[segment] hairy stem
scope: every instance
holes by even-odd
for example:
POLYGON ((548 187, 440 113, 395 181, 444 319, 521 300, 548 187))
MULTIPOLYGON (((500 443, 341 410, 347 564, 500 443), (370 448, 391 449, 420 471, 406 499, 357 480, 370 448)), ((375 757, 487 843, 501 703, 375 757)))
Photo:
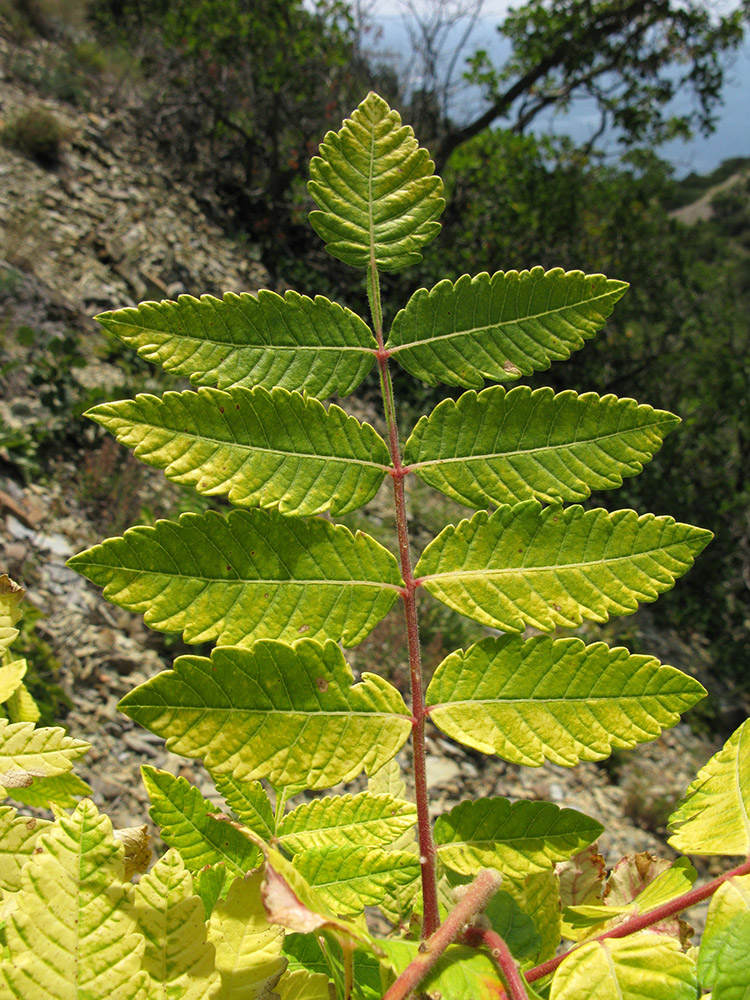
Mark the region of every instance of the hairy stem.
POLYGON ((466 943, 475 947, 482 945, 489 949, 491 955, 497 964, 506 986, 509 1000, 528 1000, 528 995, 521 974, 505 941, 497 932, 489 928, 471 927, 463 937, 466 943))
MULTIPOLYGON (((750 874, 750 858, 743 864, 707 883, 657 907, 645 914, 632 917, 615 927, 585 942, 605 940, 611 938, 620 938, 628 936, 671 917, 712 896, 723 883, 733 877, 750 874)), ((533 968, 526 973, 526 979, 530 982, 536 981, 554 972, 564 959, 580 946, 576 945, 568 951, 533 968)))
POLYGON ((375 335, 378 343, 377 355, 390 454, 393 467, 391 474, 393 482, 396 523, 402 576, 405 584, 403 594, 410 668, 413 761, 422 883, 423 909, 422 937, 430 937, 439 926, 439 913, 437 896, 437 854, 433 838, 429 814, 429 801, 426 771, 425 734, 426 711, 424 696, 415 583, 411 561, 404 484, 406 473, 402 462, 392 383, 388 366, 388 355, 385 349, 378 275, 377 268, 372 264, 368 270, 368 295, 375 335))
POLYGON ((421 944, 417 955, 383 996, 382 1000, 403 1000, 417 987, 433 968, 448 946, 455 941, 460 934, 465 924, 482 911, 501 884, 502 877, 499 872, 489 869, 484 869, 479 873, 462 898, 443 923, 427 940, 421 944))

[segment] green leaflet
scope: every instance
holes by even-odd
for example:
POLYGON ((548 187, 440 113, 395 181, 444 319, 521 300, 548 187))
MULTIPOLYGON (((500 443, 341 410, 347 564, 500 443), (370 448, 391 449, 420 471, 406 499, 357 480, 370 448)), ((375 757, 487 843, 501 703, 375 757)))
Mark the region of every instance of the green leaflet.
POLYGON ((120 442, 134 449, 134 454, 147 464, 164 469, 167 478, 206 495, 226 494, 233 505, 275 507, 285 514, 311 515, 330 510, 335 516, 354 510, 368 502, 379 488, 391 463, 387 446, 369 424, 361 424, 335 404, 327 410, 318 400, 282 389, 256 389, 235 388, 227 392, 216 389, 166 393, 162 398, 139 394, 135 399, 101 404, 85 414, 112 432, 120 442))
POLYGON ((145 359, 162 365, 168 373, 189 377, 195 385, 215 385, 222 389, 238 386, 281 387, 324 399, 335 392, 342 396, 352 393, 372 367, 377 343, 368 326, 354 313, 318 295, 314 300, 290 290, 283 297, 263 289, 258 295, 226 293, 222 300, 206 294, 199 299, 182 294, 177 301, 143 302, 137 307, 102 313, 95 318, 112 334, 134 349, 145 359))
POLYGON ((288 850, 296 853, 313 847, 369 845, 373 846, 390 844, 415 826, 417 818, 416 807, 410 802, 396 799, 386 794, 375 795, 365 792, 359 794, 334 796, 317 799, 302 804, 284 816, 278 834, 279 843, 288 850))
POLYGON ((425 695, 432 722, 452 738, 483 753, 494 753, 513 763, 538 766, 547 759, 559 765, 572 766, 580 760, 604 759, 614 747, 627 748, 658 737, 662 729, 677 723, 680 714, 706 695, 701 683, 650 656, 630 654, 623 646, 611 649, 601 642, 586 646, 579 638, 534 637, 524 642, 518 635, 486 639, 465 650, 455 651, 439 665, 425 695))
POLYGON ((556 868, 548 868, 543 871, 533 873, 520 880, 504 879, 504 887, 525 914, 531 918, 538 938, 538 942, 528 959, 532 964, 542 962, 554 956, 560 943, 562 926, 561 915, 560 879, 556 868))
POLYGON ((15 808, 8 805, 0 805, 0 889, 15 892, 20 888, 20 875, 22 867, 32 854, 35 848, 37 837, 51 825, 49 821, 23 815, 19 816, 15 808))
POLYGON ((713 989, 713 1000, 748 1000, 750 996, 750 876, 730 878, 719 887, 711 901, 698 959, 698 971, 701 984, 705 989, 713 989))
POLYGON ((84 741, 68 737, 63 729, 58 727, 45 727, 35 728, 32 722, 9 723, 6 719, 0 718, 0 798, 16 789, 28 787, 38 778, 62 774, 72 769, 72 761, 82 756, 88 751, 90 744, 84 741))
POLYGON ((643 932, 628 938, 585 943, 570 954, 559 967, 553 978, 549 1000, 668 1000, 697 1000, 698 988, 693 959, 681 952, 678 942, 653 933, 643 932))
POLYGON ((33 854, 21 873, 21 886, 15 898, 17 905, 6 923, 8 960, 0 968, 0 978, 7 988, 2 997, 20 1000, 59 1000, 63 998, 106 997, 116 1000, 146 1000, 150 995, 147 975, 139 969, 145 941, 138 932, 132 912, 133 886, 123 882, 123 846, 113 839, 111 822, 88 800, 83 800, 72 815, 63 815, 40 836, 40 851, 33 854))
POLYGON ((425 550, 415 569, 415 576, 439 601, 477 621, 510 632, 521 632, 527 625, 549 632, 557 625, 574 626, 585 620, 606 621, 611 615, 632 614, 640 602, 652 602, 692 565, 694 558, 713 536, 710 531, 678 523, 668 516, 638 515, 630 509, 611 513, 603 509, 584 510, 581 506, 544 508, 532 499, 514 506, 503 506, 490 516, 483 510, 456 526, 447 526, 425 550))
POLYGON ((398 690, 382 678, 365 672, 357 685, 337 643, 302 639, 293 646, 263 639, 249 648, 217 647, 209 658, 186 655, 175 660, 174 670, 163 672, 127 694, 119 705, 130 717, 167 739, 167 748, 185 756, 202 758, 212 774, 231 774, 238 781, 266 778, 275 787, 326 788, 355 777, 363 769, 374 772, 399 751, 411 732, 412 718, 398 690))
POLYGON ((750 720, 746 720, 734 733, 719 752, 708 761, 688 788, 685 795, 669 819, 667 828, 673 833, 668 842, 675 850, 689 854, 706 855, 714 854, 747 856, 750 852, 750 720))
POLYGON ((402 582, 395 557, 370 537, 320 519, 300 521, 262 510, 235 510, 225 517, 210 511, 203 515, 183 514, 178 521, 158 521, 154 527, 137 527, 71 558, 69 565, 103 588, 105 598, 129 610, 143 612, 147 625, 165 631, 182 631, 186 643, 214 640, 223 645, 248 645, 262 637, 294 640, 304 634, 341 639, 346 646, 355 645, 387 614, 399 593, 402 582))
POLYGON ((212 817, 217 808, 204 800, 197 788, 188 784, 185 779, 146 765, 141 768, 143 780, 151 802, 150 816, 159 827, 162 839, 171 847, 176 848, 189 871, 197 872, 206 865, 224 864, 230 875, 242 875, 261 864, 261 854, 257 847, 230 823, 212 817))
POLYGON ((522 800, 511 804, 508 799, 497 797, 463 802, 437 819, 433 829, 439 857, 446 866, 460 874, 474 876, 482 867, 492 867, 515 879, 546 869, 578 852, 598 838, 603 831, 601 824, 575 810, 562 809, 551 803, 522 800))
POLYGON ((366 906, 374 906, 383 900, 390 889, 414 883, 419 877, 421 869, 418 856, 402 851, 390 851, 371 846, 327 846, 307 849, 294 857, 294 865, 307 882, 334 912, 344 915, 361 914, 366 906))
POLYGON ((205 1000, 217 986, 219 977, 214 968, 214 948, 207 943, 204 907, 201 899, 194 895, 191 875, 176 850, 170 849, 161 857, 147 874, 141 877, 135 890, 135 916, 146 943, 142 967, 151 978, 154 999, 205 1000))
POLYGON ((550 367, 552 361, 567 359, 602 327, 628 286, 625 282, 558 268, 545 272, 541 266, 527 270, 463 276, 454 283, 445 279, 430 290, 419 289, 394 319, 386 348, 406 371, 433 386, 442 383, 480 389, 485 380, 509 381, 550 367))
POLYGON ((375 266, 381 270, 395 271, 421 260, 420 249, 435 238, 441 229, 437 219, 443 211, 442 181, 433 174, 434 166, 427 151, 419 147, 411 127, 402 125, 400 116, 379 96, 371 92, 337 133, 328 132, 317 156, 311 160, 308 189, 319 209, 310 213, 310 222, 333 256, 355 267, 375 266))
POLYGON ((494 386, 481 392, 467 391, 458 400, 444 399, 429 416, 421 417, 405 446, 404 462, 420 479, 461 503, 476 509, 535 498, 544 502, 574 501, 587 498, 592 489, 612 489, 622 485, 623 477, 636 476, 659 449, 665 435, 680 422, 675 415, 611 395, 601 397, 592 392, 579 395, 569 389, 555 395, 548 386, 533 391, 524 385, 507 392, 502 386, 494 386))
POLYGON ((265 841, 270 841, 275 831, 275 823, 272 808, 267 793, 258 780, 248 781, 237 779, 232 773, 212 773, 211 776, 217 790, 224 798, 227 804, 241 822, 265 841))
POLYGON ((0 657, 6 651, 15 640, 20 632, 14 627, 21 616, 19 605, 25 595, 25 590, 11 579, 5 573, 0 576, 0 657))

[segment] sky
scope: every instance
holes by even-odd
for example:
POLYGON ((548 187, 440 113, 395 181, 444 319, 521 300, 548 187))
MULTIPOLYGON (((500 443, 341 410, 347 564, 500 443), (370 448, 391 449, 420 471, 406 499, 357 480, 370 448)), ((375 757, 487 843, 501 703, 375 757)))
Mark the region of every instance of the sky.
MULTIPOLYGON (((725 159, 734 156, 750 156, 750 115, 747 110, 750 105, 750 38, 727 69, 723 107, 718 108, 718 124, 715 132, 706 138, 699 136, 688 142, 677 141, 660 146, 659 154, 672 163, 678 178, 690 172, 703 173, 711 171, 725 159)), ((408 35, 404 26, 404 3, 400 0, 372 0, 372 16, 376 26, 382 30, 381 47, 389 49, 395 59, 408 63, 409 48, 408 35)), ((576 102, 570 113, 549 115, 539 120, 533 131, 554 131, 584 141, 594 129, 598 120, 591 103, 576 102)), ((507 46, 494 30, 512 4, 507 0, 484 0, 479 19, 469 46, 486 47, 499 62, 507 52, 507 46)), ((464 105, 455 107, 456 117, 481 110, 478 93, 463 96, 464 105)), ((430 11, 436 0, 413 0, 422 10, 430 11)), ((679 100, 675 103, 675 110, 680 111, 679 100)), ((612 139, 611 150, 617 146, 612 139)), ((448 0, 460 4, 463 0, 448 0)))

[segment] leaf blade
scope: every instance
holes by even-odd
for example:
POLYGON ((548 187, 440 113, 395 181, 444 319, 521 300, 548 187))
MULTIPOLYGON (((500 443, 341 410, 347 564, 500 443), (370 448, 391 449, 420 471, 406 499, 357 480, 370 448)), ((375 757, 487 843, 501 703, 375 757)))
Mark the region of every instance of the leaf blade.
POLYGON ((371 92, 337 133, 329 132, 311 163, 308 190, 319 208, 310 213, 310 222, 333 256, 355 267, 375 266, 382 270, 395 271, 421 260, 420 248, 435 238, 441 227, 436 221, 444 207, 441 180, 433 174, 434 166, 426 150, 419 147, 410 127, 402 125, 400 116, 380 97, 371 92))
POLYGON ((189 377, 195 385, 212 385, 224 390, 233 386, 279 386, 291 390, 304 390, 311 396, 325 398, 333 393, 346 396, 358 386, 374 364, 377 343, 370 329, 357 315, 319 295, 314 300, 290 290, 283 297, 263 289, 258 295, 226 293, 221 300, 207 294, 198 299, 188 295, 179 296, 178 301, 144 302, 137 307, 102 313, 95 318, 102 326, 149 361, 159 364, 171 374, 189 377))
POLYGON ((324 520, 297 521, 266 510, 233 510, 226 518, 209 510, 205 515, 183 514, 178 521, 158 521, 154 527, 137 527, 73 557, 67 564, 104 588, 104 597, 125 609, 144 613, 148 626, 165 631, 181 631, 187 643, 215 640, 222 645, 249 645, 258 638, 295 639, 303 634, 341 639, 347 647, 356 644, 387 614, 403 586, 395 557, 370 537, 324 520))
POLYGON ((394 798, 390 795, 375 795, 366 792, 355 795, 345 795, 312 800, 297 807, 285 815, 278 833, 278 841, 288 850, 296 853, 314 847, 335 846, 388 845, 416 825, 416 808, 412 803, 394 798))
POLYGON ((624 647, 608 648, 603 642, 586 645, 578 638, 553 639, 542 635, 524 641, 518 636, 485 639, 466 650, 455 651, 438 666, 425 695, 431 721, 452 738, 483 753, 493 753, 519 765, 539 766, 547 759, 561 766, 572 766, 582 760, 604 759, 615 748, 628 748, 658 737, 663 729, 678 722, 680 714, 704 696, 705 690, 697 681, 652 657, 630 654, 624 647))
POLYGON ((365 907, 376 905, 384 899, 390 889, 412 884, 419 878, 421 869, 418 858, 414 855, 403 851, 390 851, 371 846, 353 847, 325 847, 307 849, 294 857, 294 865, 307 882, 334 912, 346 916, 362 913, 365 907))
POLYGON ((5 794, 5 789, 26 788, 37 778, 62 774, 71 770, 73 761, 86 753, 91 744, 67 736, 64 730, 58 727, 43 727, 35 728, 32 722, 9 723, 6 719, 0 718, 0 794, 5 794))
POLYGON ((680 420, 675 415, 611 395, 601 397, 592 392, 579 395, 570 389, 556 394, 548 386, 534 390, 522 385, 508 392, 501 386, 492 386, 478 394, 470 390, 457 400, 445 399, 427 416, 421 417, 404 448, 404 464, 422 480, 461 503, 478 509, 535 498, 547 503, 576 501, 587 498, 593 489, 613 489, 622 485, 623 478, 637 475, 660 447, 664 437, 680 420))
POLYGON ((444 279, 431 290, 419 289, 395 318, 386 347, 394 358, 411 374, 433 386, 442 383, 480 389, 485 379, 506 381, 549 368, 552 361, 566 359, 602 327, 617 301, 627 289, 627 283, 577 271, 565 272, 559 267, 546 272, 540 266, 525 272, 512 271, 461 277, 454 283, 444 279))
POLYGON ((437 819, 434 829, 438 855, 445 865, 462 875, 473 876, 483 867, 492 867, 515 879, 551 868, 554 864, 575 854, 598 838, 604 829, 598 822, 572 809, 561 809, 552 803, 521 800, 511 803, 508 799, 496 797, 474 801, 464 801, 437 819))
POLYGON ((311 515, 328 511, 339 516, 366 504, 378 490, 391 464, 387 446, 369 424, 362 424, 333 404, 327 411, 318 400, 280 389, 234 388, 228 392, 207 388, 179 393, 167 392, 162 398, 140 393, 135 399, 101 404, 85 414, 113 433, 120 442, 134 449, 135 456, 149 465, 164 469, 167 478, 207 496, 226 495, 234 505, 246 507, 274 507, 284 514, 311 515))
POLYGON ((549 632, 557 625, 574 626, 585 620, 606 621, 611 616, 635 612, 639 602, 652 602, 684 573, 712 536, 710 532, 663 517, 623 510, 610 513, 603 509, 584 510, 581 506, 543 508, 534 499, 514 506, 503 506, 491 515, 481 511, 456 526, 448 526, 426 548, 415 569, 415 577, 435 598, 474 620, 510 632, 520 632, 528 625, 549 632))
POLYGON ((166 739, 168 749, 185 756, 202 758, 211 773, 228 774, 241 781, 265 778, 275 787, 299 786, 316 789, 330 787, 365 771, 376 771, 404 745, 411 730, 411 716, 399 692, 380 676, 365 673, 357 685, 337 643, 301 639, 293 646, 262 639, 247 650, 236 647, 218 647, 209 658, 186 655, 175 660, 174 670, 161 673, 125 696, 120 705, 127 714, 166 739))

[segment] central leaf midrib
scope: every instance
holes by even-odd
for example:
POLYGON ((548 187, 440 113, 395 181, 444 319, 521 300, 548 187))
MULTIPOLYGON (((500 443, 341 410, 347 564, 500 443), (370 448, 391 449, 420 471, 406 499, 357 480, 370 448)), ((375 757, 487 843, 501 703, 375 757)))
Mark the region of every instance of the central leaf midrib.
POLYGON ((494 322, 477 327, 451 331, 447 333, 395 345, 387 348, 390 354, 416 347, 432 344, 442 340, 460 337, 478 335, 511 326, 517 326, 530 321, 540 320, 545 317, 555 315, 567 310, 577 310, 583 307, 611 297, 614 292, 610 291, 603 294, 594 296, 576 303, 568 304, 533 314, 528 314, 511 319, 494 322))
MULTIPOLYGON (((160 429, 167 433, 172 435, 173 439, 187 438, 200 443, 205 443, 223 446, 227 445, 241 451, 254 452, 310 460, 317 459, 324 462, 352 463, 388 472, 391 467, 372 461, 355 457, 344 457, 336 455, 329 455, 312 452, 298 452, 249 444, 226 438, 219 438, 202 434, 196 431, 181 431, 171 428, 165 424, 154 425, 145 421, 134 420, 127 423, 134 428, 142 427, 149 431, 160 429)), ((171 460, 175 462, 181 460, 183 456, 171 460)), ((145 451, 145 442, 139 442, 144 445, 145 451)))
POLYGON ((201 575, 178 573, 164 570, 136 568, 116 566, 91 562, 88 566, 134 575, 162 576, 180 580, 198 581, 207 584, 240 584, 245 585, 254 584, 273 585, 350 586, 364 586, 395 590, 401 592, 403 585, 367 580, 337 580, 319 579, 255 578, 207 577, 201 575))
POLYGON ((442 457, 408 464, 404 467, 406 472, 421 468, 436 465, 444 465, 452 463, 478 461, 488 461, 494 459, 509 459, 517 456, 530 455, 541 452, 568 449, 581 445, 589 445, 630 434, 636 433, 654 425, 648 424, 641 427, 636 427, 590 436, 556 444, 549 444, 537 446, 530 448, 517 448, 513 450, 488 453, 471 453, 460 455, 442 457))
POLYGON ((446 709, 458 706, 491 705, 515 706, 520 703, 531 704, 535 706, 560 703, 564 705, 580 702, 587 704, 604 704, 631 700, 642 702, 645 698, 676 697, 686 692, 662 692, 651 693, 645 692, 627 693, 620 695, 599 696, 583 695, 543 696, 536 698, 532 696, 493 698, 488 697, 474 698, 469 697, 455 700, 429 704, 428 708, 431 713, 437 709, 446 709))

